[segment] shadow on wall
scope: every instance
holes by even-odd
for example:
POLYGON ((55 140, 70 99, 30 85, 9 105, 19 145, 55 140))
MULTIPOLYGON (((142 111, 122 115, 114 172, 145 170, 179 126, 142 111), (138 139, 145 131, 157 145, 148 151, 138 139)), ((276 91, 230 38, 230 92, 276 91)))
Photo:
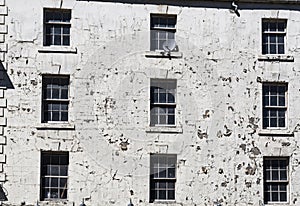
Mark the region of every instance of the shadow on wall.
POLYGON ((275 1, 270 2, 268 3, 267 1, 260 3, 262 2, 253 1, 253 3, 249 3, 231 0, 216 1, 196 0, 183 1, 165 0, 78 0, 76 1, 97 2, 105 2, 131 4, 142 4, 165 5, 176 6, 189 7, 210 8, 227 9, 231 9, 232 2, 237 2, 235 3, 239 5, 239 10, 250 10, 254 9, 257 10, 261 9, 262 10, 268 9, 293 10, 300 11, 300 2, 291 4, 281 2, 290 2, 288 1, 279 1, 282 3, 274 3, 275 1))
POLYGON ((14 89, 14 87, 7 73, 7 71, 6 71, 2 62, 0 62, 0 87, 6 87, 8 89, 14 89))

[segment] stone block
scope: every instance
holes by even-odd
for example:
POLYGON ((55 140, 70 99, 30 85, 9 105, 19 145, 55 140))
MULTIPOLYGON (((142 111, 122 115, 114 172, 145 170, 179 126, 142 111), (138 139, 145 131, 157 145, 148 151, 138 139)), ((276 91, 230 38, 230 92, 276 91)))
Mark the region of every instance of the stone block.
POLYGON ((7 34, 8 28, 8 26, 6 25, 1 25, 0 23, 0 34, 7 34))
POLYGON ((0 108, 6 108, 7 106, 7 100, 3 98, 1 98, 0 101, 0 108))
POLYGON ((7 122, 7 119, 4 117, 0 117, 0 126, 6 126, 7 122))
MULTIPOLYGON (((4 89, 1 89, 0 87, 0 98, 4 98, 4 89)), ((0 78, 1 78, 1 77, 0 76, 0 78)))
POLYGON ((6 143, 6 138, 7 140, 6 136, 0 136, 0 145, 5 145, 6 143))
POLYGON ((4 43, 5 41, 5 34, 0 34, 0 43, 4 43))
MULTIPOLYGON (((7 52, 8 48, 8 45, 3 43, 1 44, 0 45, 0 52, 7 52)), ((0 27, 0 34, 1 32, 1 25, 0 27)))
POLYGON ((0 108, 0 117, 3 117, 4 115, 4 108, 0 108))
POLYGON ((0 0, 0 6, 4 6, 5 4, 5 0, 0 0))
POLYGON ((6 161, 6 155, 4 154, 0 154, 0 163, 5 163, 6 161))
POLYGON ((8 13, 8 7, 6 6, 0 6, 0 15, 7 15, 8 13))

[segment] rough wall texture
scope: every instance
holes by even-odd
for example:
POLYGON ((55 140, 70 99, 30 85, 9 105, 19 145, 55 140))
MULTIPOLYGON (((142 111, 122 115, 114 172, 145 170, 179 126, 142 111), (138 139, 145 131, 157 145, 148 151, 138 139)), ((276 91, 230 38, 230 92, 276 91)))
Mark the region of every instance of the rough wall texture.
MULTIPOLYGON (((240 18, 228 8, 215 2, 208 8, 200 3, 179 3, 175 6, 148 4, 111 3, 98 1, 51 0, 7 1, 8 47, 7 57, 9 78, 14 88, 5 91, 8 112, 1 112, 6 106, 3 90, 0 90, 0 132, 8 119, 3 133, 7 136, 5 173, 7 177, 4 186, 7 191, 9 205, 19 205, 23 202, 30 206, 40 199, 40 151, 70 151, 68 201, 54 202, 39 202, 40 205, 78 205, 84 197, 86 205, 128 205, 130 197, 134 205, 145 206, 154 204, 149 202, 150 153, 164 153, 177 154, 176 202, 167 204, 172 206, 213 205, 216 201, 229 206, 263 205, 263 156, 290 156, 289 181, 289 205, 299 205, 300 192, 299 143, 300 54, 299 5, 289 9, 253 9, 248 4, 240 12, 240 18), (70 74, 70 94, 69 125, 41 124, 41 106, 42 74, 70 74), (176 128, 149 128, 150 78, 164 78, 177 79, 176 128), (274 132, 262 130, 262 85, 264 81, 288 82, 288 129, 274 132), (149 53, 150 13, 177 14, 176 38, 182 58, 161 58, 149 53), (261 18, 282 18, 288 20, 286 53, 293 57, 294 61, 265 61, 261 59, 261 18), (72 9, 71 48, 43 48, 43 8, 59 8, 72 9)), ((158 206, 166 204, 154 203, 158 206)))

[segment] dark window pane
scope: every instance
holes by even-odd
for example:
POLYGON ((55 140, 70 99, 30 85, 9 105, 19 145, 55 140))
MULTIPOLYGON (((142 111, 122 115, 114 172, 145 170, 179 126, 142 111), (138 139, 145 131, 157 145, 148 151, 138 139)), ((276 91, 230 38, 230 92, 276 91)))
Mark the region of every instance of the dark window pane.
POLYGON ((70 45, 70 36, 63 36, 63 45, 67 46, 70 45))
POLYGON ((168 171, 168 178, 175 178, 175 168, 169 168, 168 171))
POLYGON ((52 121, 59 121, 60 120, 59 117, 59 112, 52 112, 52 121))
POLYGON ((277 23, 273 22, 269 22, 269 31, 276 31, 277 24, 276 26, 277 23))
POLYGON ((278 193, 277 192, 273 192, 271 193, 272 201, 274 201, 275 202, 279 200, 278 197, 278 193))
POLYGON ((60 185, 59 186, 63 188, 67 188, 67 179, 65 178, 60 178, 60 185))
POLYGON ((59 166, 51 166, 50 169, 51 169, 51 173, 50 174, 54 176, 58 176, 59 174, 59 166))
POLYGON ((277 53, 276 46, 275 44, 270 44, 270 54, 276 54, 277 53))
POLYGON ((54 45, 61 45, 61 36, 55 35, 54 38, 54 45))
POLYGON ((175 123, 175 115, 169 115, 168 118, 168 124, 170 125, 174 125, 175 123))
POLYGON ((169 190, 168 193, 168 199, 170 200, 174 200, 175 198, 175 191, 173 190, 169 190))
POLYGON ((50 193, 50 197, 55 199, 59 198, 58 191, 58 189, 55 189, 51 188, 50 193))
POLYGON ((279 22, 278 25, 278 31, 280 31, 284 32, 285 30, 286 25, 285 22, 279 22))
POLYGON ((285 106, 285 97, 283 96, 279 96, 279 106, 285 106))
POLYGON ((278 53, 280 54, 284 54, 284 44, 279 44, 278 47, 278 53))
POLYGON ((277 126, 281 127, 285 127, 285 119, 283 118, 279 118, 278 123, 279 125, 277 126))
POLYGON ((287 180, 287 176, 286 171, 280 171, 280 180, 287 180))
POLYGON ((270 118, 270 127, 277 127, 277 118, 270 118))
POLYGON ((159 198, 157 199, 166 199, 166 191, 164 190, 160 190, 159 193, 159 198))
POLYGON ((265 174, 265 179, 267 180, 271 180, 270 177, 270 171, 266 171, 265 174))
POLYGON ((50 179, 51 181, 51 187, 58 187, 58 178, 52 178, 50 179))
POLYGON ((282 202, 286 202, 287 200, 287 193, 285 192, 280 192, 280 201, 282 202))
POLYGON ((66 112, 61 112, 61 121, 68 121, 68 113, 66 112))
POLYGON ((164 178, 168 176, 166 176, 167 174, 167 172, 165 168, 161 168, 160 170, 159 168, 159 176, 160 178, 164 178))
POLYGON ((68 174, 68 166, 60 166, 60 176, 67 176, 68 174))
POLYGON ((60 192, 60 199, 66 199, 67 197, 67 189, 61 189, 60 192))

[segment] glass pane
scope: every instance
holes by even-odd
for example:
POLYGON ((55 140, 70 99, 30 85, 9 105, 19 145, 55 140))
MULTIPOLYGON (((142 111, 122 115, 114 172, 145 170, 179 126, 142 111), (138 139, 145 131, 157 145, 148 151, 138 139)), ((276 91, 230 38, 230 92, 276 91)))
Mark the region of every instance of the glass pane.
POLYGON ((61 112, 61 121, 68 121, 68 112, 61 112))
POLYGON ((280 180, 287 180, 287 174, 285 170, 281 171, 280 172, 280 180))
POLYGON ((270 43, 276 44, 276 37, 278 36, 274 35, 270 35, 270 39, 269 37, 270 43))
POLYGON ((266 171, 265 174, 265 179, 267 180, 271 180, 270 177, 270 171, 266 171))
POLYGON ((170 200, 174 200, 175 198, 175 190, 169 190, 168 193, 168 199, 170 200))
POLYGON ((168 96, 168 103, 175 103, 175 99, 174 95, 169 93, 168 96))
POLYGON ((166 189, 166 182, 160 182, 159 184, 159 188, 162 189, 166 189))
POLYGON ((271 193, 272 201, 274 201, 275 202, 279 200, 278 197, 278 193, 277 192, 273 192, 271 193))
POLYGON ((51 173, 50 174, 54 176, 58 176, 59 174, 59 166, 50 166, 51 168, 51 173))
POLYGON ((264 96, 263 101, 263 105, 265 106, 269 106, 269 96, 264 96))
POLYGON ((286 202, 287 200, 287 193, 285 192, 280 192, 280 201, 282 202, 286 202))
POLYGON ((175 168, 168 168, 168 178, 175 178, 175 168))
POLYGON ((166 123, 167 125, 167 119, 166 121, 167 116, 165 115, 159 115, 159 124, 165 125, 166 123))
POLYGON ((50 195, 51 198, 58 198, 59 197, 58 193, 58 189, 55 189, 51 188, 50 195))
POLYGON ((279 118, 278 121, 278 122, 279 125, 277 126, 281 127, 285 127, 285 118, 279 118))
POLYGON ((51 181, 51 187, 58 187, 58 178, 52 178, 50 179, 51 181))
POLYGON ((280 191, 287 191, 287 186, 285 185, 280 185, 280 189, 279 187, 280 191))
POLYGON ((273 106, 277 106, 278 105, 277 100, 277 96, 272 96, 270 97, 271 103, 270 105, 273 106))
POLYGON ((158 156, 159 166, 160 167, 166 167, 167 165, 167 160, 166 156, 158 156))
POLYGON ((277 42, 280 44, 284 44, 284 36, 278 35, 277 38, 277 42))
POLYGON ((272 180, 279 180, 278 171, 272 171, 272 180))
POLYGON ((54 34, 57 35, 61 35, 61 29, 63 29, 59 26, 55 26, 54 29, 54 34))
POLYGON ((70 36, 63 36, 63 45, 67 46, 70 45, 70 36))
MULTIPOLYGON (((50 179, 45 177, 45 178, 42 179, 42 186, 45 187, 50 187, 50 179)), ((45 175, 47 174, 42 174, 45 175)))
POLYGON ((285 106, 285 97, 283 96, 279 96, 279 106, 285 106))
POLYGON ((278 23, 274 22, 269 22, 269 30, 272 31, 276 31, 276 24, 278 23))
POLYGON ((65 188, 67 188, 67 179, 65 178, 60 178, 60 187, 65 188))
POLYGON ((159 178, 166 178, 167 176, 167 172, 165 168, 159 168, 159 178))
POLYGON ((286 22, 278 22, 278 26, 277 24, 278 28, 278 31, 280 31, 284 32, 285 30, 285 26, 286 28, 285 23, 286 22))
POLYGON ((168 21, 168 27, 171 28, 175 28, 176 22, 176 18, 169 18, 168 21))
POLYGON ((170 125, 174 125, 175 123, 175 115, 169 115, 168 118, 168 124, 170 125))
POLYGON ((160 93, 159 96, 159 103, 167 103, 166 98, 166 93, 160 93))
POLYGON ((60 199, 66 199, 67 197, 67 189, 61 189, 60 192, 60 199))
POLYGON ((52 119, 50 120, 55 121, 59 121, 60 120, 59 117, 59 112, 52 112, 52 119))
POLYGON ((159 193, 159 198, 157 199, 166 199, 166 191, 164 190, 160 190, 159 193))
POLYGON ((60 36, 56 35, 54 37, 54 45, 61 45, 61 36, 59 35, 60 36))
POLYGON ((63 12, 62 19, 63 22, 70 22, 71 18, 71 12, 70 11, 66 12, 67 11, 63 12))
POLYGON ((270 44, 270 54, 276 54, 277 53, 276 48, 276 44, 270 44))
POLYGON ((68 174, 68 166, 60 166, 60 176, 67 176, 68 174))
POLYGON ((268 54, 269 53, 268 49, 268 45, 266 44, 262 46, 262 54, 268 54))
POLYGON ((58 89, 53 89, 52 92, 52 99, 59 99, 59 89, 57 88, 58 89))
POLYGON ((277 118, 270 118, 270 127, 277 127, 277 118))
POLYGON ((268 31, 268 22, 264 21, 262 24, 262 30, 264 31, 268 31))
POLYGON ((284 44, 279 44, 278 47, 278 53, 280 54, 284 54, 284 44))

